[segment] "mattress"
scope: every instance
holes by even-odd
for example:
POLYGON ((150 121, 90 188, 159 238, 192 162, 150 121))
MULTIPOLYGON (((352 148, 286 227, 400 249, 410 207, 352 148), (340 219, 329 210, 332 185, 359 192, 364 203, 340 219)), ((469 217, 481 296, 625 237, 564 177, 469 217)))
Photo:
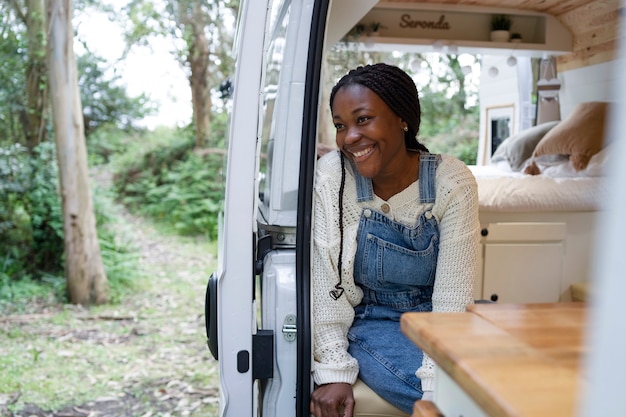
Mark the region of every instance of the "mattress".
POLYGON ((602 209, 605 199, 608 194, 606 178, 603 174, 603 167, 606 161, 602 154, 597 156, 584 171, 575 171, 567 160, 556 162, 544 167, 540 175, 528 175, 521 172, 513 171, 505 165, 501 164, 481 166, 468 166, 477 179, 479 199, 479 211, 525 212, 566 211, 572 212, 583 211, 596 211, 602 209))

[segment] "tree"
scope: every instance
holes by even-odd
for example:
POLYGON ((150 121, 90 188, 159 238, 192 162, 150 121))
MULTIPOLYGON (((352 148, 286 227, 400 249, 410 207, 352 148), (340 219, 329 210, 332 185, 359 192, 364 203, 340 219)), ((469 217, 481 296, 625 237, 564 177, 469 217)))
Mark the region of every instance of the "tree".
POLYGON ((79 76, 78 80, 82 105, 85 134, 88 140, 93 132, 105 125, 109 124, 125 130, 129 130, 135 128, 135 122, 142 119, 146 116, 154 113, 156 109, 147 96, 143 93, 135 97, 130 97, 121 81, 121 76, 113 71, 113 75, 107 72, 106 60, 92 53, 85 45, 85 53, 76 58, 79 76))
POLYGON ((177 47, 172 52, 188 72, 188 77, 192 94, 192 104, 197 148, 209 146, 212 106, 211 90, 227 78, 233 66, 233 59, 230 55, 232 40, 232 28, 227 28, 225 23, 232 19, 237 13, 238 1, 216 0, 166 0, 162 10, 156 2, 134 0, 124 9, 128 20, 125 29, 125 37, 128 45, 146 45, 150 36, 165 36, 170 38, 177 47))
POLYGON ((81 103, 79 94, 77 68, 73 48, 72 5, 71 0, 47 0, 47 19, 49 30, 47 57, 53 115, 53 123, 56 143, 62 201, 66 279, 70 302, 83 305, 105 303, 108 299, 108 283, 101 257, 96 228, 94 209, 90 190, 81 103))

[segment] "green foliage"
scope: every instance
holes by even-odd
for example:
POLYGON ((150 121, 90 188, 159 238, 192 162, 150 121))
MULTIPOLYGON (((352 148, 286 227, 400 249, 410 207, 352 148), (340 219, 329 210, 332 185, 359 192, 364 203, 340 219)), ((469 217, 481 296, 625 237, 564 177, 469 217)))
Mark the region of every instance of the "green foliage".
POLYGON ((62 270, 63 237, 60 200, 57 191, 58 177, 54 146, 48 141, 33 149, 33 153, 29 154, 25 147, 17 144, 0 150, 0 188, 3 202, 0 215, 0 253, 4 253, 4 269, 0 273, 6 274, 10 277, 21 272, 33 273, 39 271, 54 273, 62 270))
MULTIPOLYGON (((63 217, 58 189, 58 174, 54 144, 45 141, 29 153, 25 147, 17 144, 0 149, 0 311, 19 310, 20 300, 41 299, 65 300, 63 217)), ((132 286, 139 275, 137 251, 131 246, 127 238, 116 227, 119 223, 114 214, 113 198, 103 190, 97 190, 94 194, 98 236, 104 265, 111 289, 111 302, 120 301, 125 289, 132 286)))
POLYGON ((499 15, 493 15, 491 19, 491 30, 503 30, 507 31, 510 30, 511 26, 511 18, 507 15, 501 14, 497 14, 499 15))
POLYGON ((26 43, 23 35, 12 21, 8 12, 4 13, 0 7, 0 64, 0 144, 18 142, 22 144, 25 140, 25 129, 22 123, 25 119, 27 110, 25 77, 26 67, 26 43))
POLYGON ((129 226, 123 219, 118 207, 114 202, 114 196, 111 191, 97 186, 94 191, 94 202, 99 244, 103 263, 109 284, 109 303, 120 303, 128 289, 135 288, 145 277, 140 267, 140 260, 138 248, 131 242, 132 231, 129 226))
POLYGON ((445 153, 456 157, 468 165, 476 165, 478 149, 478 139, 479 121, 478 108, 473 108, 474 112, 462 117, 454 128, 450 130, 441 130, 437 135, 425 139, 421 139, 433 153, 445 153))
POLYGON ((94 131, 108 124, 113 124, 119 128, 128 131, 136 127, 135 123, 148 115, 154 114, 156 109, 145 94, 134 97, 129 97, 125 87, 121 83, 121 75, 107 71, 104 59, 90 52, 87 52, 77 58, 77 64, 79 75, 79 86, 83 111, 85 133, 88 138, 94 131))
MULTIPOLYGON (((189 132, 172 131, 169 142, 148 150, 135 157, 132 163, 124 164, 115 177, 115 187, 120 196, 122 202, 138 213, 149 217, 168 225, 178 233, 184 235, 201 235, 211 238, 217 237, 217 218, 222 206, 224 187, 224 180, 222 172, 224 161, 222 149, 194 150, 194 140, 189 132)), ((213 134, 224 135, 217 124, 213 134)))
POLYGON ((126 153, 128 148, 133 146, 137 143, 142 143, 145 138, 146 131, 140 130, 129 130, 131 131, 122 130, 116 125, 107 123, 102 125, 87 138, 87 147, 89 163, 90 166, 97 166, 106 164, 112 161, 114 157, 126 153))

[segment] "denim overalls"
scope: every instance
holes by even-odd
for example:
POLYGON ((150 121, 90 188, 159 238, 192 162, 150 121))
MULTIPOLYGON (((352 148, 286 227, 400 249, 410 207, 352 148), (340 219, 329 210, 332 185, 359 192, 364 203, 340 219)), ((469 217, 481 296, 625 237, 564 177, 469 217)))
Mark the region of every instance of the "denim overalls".
MULTIPOLYGON (((355 309, 355 318, 349 333, 349 353, 358 360, 360 368, 359 378, 382 397, 392 404, 410 414, 415 401, 422 397, 421 383, 414 373, 422 364, 423 352, 401 332, 399 322, 401 314, 405 312, 432 311, 432 298, 439 244, 439 230, 437 222, 431 211, 435 201, 435 172, 440 156, 421 152, 420 158, 419 179, 420 203, 425 205, 425 211, 418 216, 413 227, 407 227, 391 220, 381 213, 368 209, 363 210, 359 224, 354 269, 354 280, 363 290, 363 300, 355 309)), ((354 168, 358 202, 373 199, 373 187, 370 179, 363 177, 354 168)))

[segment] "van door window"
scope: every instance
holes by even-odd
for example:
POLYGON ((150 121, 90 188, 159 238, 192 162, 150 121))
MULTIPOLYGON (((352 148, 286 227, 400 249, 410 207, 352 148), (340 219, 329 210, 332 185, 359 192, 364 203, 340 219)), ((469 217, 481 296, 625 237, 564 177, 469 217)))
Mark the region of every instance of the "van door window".
POLYGON ((271 171, 274 141, 275 118, 274 112, 278 94, 279 77, 283 62, 285 39, 289 17, 289 7, 280 8, 282 1, 274 1, 271 6, 270 31, 270 41, 266 53, 265 61, 266 65, 265 72, 265 78, 262 91, 263 97, 263 105, 261 109, 261 138, 259 170, 259 193, 261 216, 270 205, 271 171))

